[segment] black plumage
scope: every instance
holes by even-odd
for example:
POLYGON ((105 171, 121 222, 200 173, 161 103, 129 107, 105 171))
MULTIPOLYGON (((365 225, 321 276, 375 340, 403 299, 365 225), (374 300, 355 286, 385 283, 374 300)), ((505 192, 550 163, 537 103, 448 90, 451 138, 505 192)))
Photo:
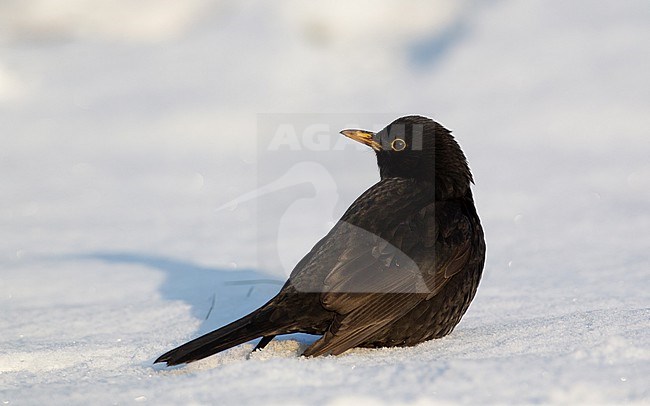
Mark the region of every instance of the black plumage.
POLYGON ((470 186, 473 181, 465 156, 448 130, 430 119, 418 116, 409 116, 398 119, 378 133, 359 130, 344 130, 343 134, 373 148, 376 152, 381 180, 365 192, 353 203, 333 229, 298 263, 281 291, 265 305, 245 317, 163 354, 156 361, 174 365, 195 361, 248 341, 262 337, 256 348, 263 348, 277 335, 301 332, 323 336, 304 351, 304 356, 337 355, 353 347, 409 346, 450 333, 463 316, 476 292, 484 265, 485 245, 482 228, 474 204, 470 186))

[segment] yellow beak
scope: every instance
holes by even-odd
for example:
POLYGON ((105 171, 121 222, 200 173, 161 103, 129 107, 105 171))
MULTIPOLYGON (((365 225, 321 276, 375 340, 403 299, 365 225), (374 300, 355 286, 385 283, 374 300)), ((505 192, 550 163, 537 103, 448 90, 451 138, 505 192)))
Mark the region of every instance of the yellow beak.
POLYGON ((382 150, 381 144, 377 142, 373 139, 374 133, 369 131, 352 129, 348 129, 341 131, 341 134, 351 139, 359 142, 365 145, 370 146, 373 150, 378 151, 382 150))

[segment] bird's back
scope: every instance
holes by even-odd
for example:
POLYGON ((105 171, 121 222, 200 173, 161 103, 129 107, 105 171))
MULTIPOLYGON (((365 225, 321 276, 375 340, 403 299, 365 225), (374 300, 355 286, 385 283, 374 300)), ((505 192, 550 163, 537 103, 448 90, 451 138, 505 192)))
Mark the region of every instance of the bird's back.
MULTIPOLYGON (((434 187, 416 181, 396 178, 382 180, 359 197, 329 234, 321 240, 294 270, 286 288, 291 290, 292 298, 297 293, 317 295, 323 307, 310 308, 311 313, 318 313, 319 319, 331 320, 322 333, 338 329, 341 324, 347 322, 361 331, 370 324, 384 324, 353 346, 382 346, 411 345, 448 334, 460 320, 474 296, 480 279, 485 252, 482 229, 470 194, 462 199, 436 201, 434 187), (390 303, 394 303, 404 311, 399 313, 390 308, 390 303)), ((304 321, 313 332, 313 314, 304 321)))
POLYGON ((410 253, 422 272, 430 275, 441 274, 440 261, 450 257, 462 263, 441 287, 431 286, 433 294, 422 301, 409 312, 386 328, 372 341, 367 342, 362 346, 373 347, 400 346, 411 346, 435 338, 440 338, 450 333, 460 321, 467 310, 476 293, 482 274, 485 257, 485 245, 482 227, 470 196, 470 198, 450 201, 437 201, 423 210, 427 212, 434 211, 437 231, 433 232, 423 224, 420 230, 425 234, 435 233, 436 237, 433 248, 425 247, 431 243, 423 239, 423 244, 414 248, 410 253), (468 246, 468 251, 459 255, 457 247, 468 246))

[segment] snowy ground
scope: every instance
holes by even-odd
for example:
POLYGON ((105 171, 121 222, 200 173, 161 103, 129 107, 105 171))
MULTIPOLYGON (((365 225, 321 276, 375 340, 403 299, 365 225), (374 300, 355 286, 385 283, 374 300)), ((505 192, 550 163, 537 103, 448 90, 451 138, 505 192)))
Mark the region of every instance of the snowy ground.
POLYGON ((274 6, 253 2, 156 2, 60 1, 56 9, 39 0, 0 4, 0 248, 0 400, 5 404, 177 404, 181 403, 362 404, 589 404, 650 403, 650 191, 650 9, 645 1, 436 1, 368 3, 348 1, 310 9, 305 2, 287 1, 274 6), (355 198, 378 178, 372 153, 337 144, 337 131, 349 123, 375 130, 407 112, 432 116, 453 130, 469 158, 476 180, 475 197, 486 231, 488 254, 485 275, 473 305, 451 336, 407 349, 355 350, 338 357, 307 359, 296 356, 312 337, 289 337, 248 358, 251 343, 182 368, 162 369, 151 365, 161 352, 248 312, 273 295, 294 261, 310 247, 355 198), (274 151, 267 143, 280 122, 294 123, 300 136, 308 123, 322 124, 330 144, 324 151, 302 139, 299 151, 274 151))

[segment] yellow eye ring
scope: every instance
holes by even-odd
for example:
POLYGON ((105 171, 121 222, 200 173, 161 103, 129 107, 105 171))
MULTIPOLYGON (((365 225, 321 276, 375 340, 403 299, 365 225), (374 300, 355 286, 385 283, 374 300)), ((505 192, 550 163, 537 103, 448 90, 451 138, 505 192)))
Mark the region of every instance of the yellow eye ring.
POLYGON ((405 141, 403 139, 397 138, 391 142, 391 146, 392 150, 399 152, 405 149, 407 145, 405 141))

